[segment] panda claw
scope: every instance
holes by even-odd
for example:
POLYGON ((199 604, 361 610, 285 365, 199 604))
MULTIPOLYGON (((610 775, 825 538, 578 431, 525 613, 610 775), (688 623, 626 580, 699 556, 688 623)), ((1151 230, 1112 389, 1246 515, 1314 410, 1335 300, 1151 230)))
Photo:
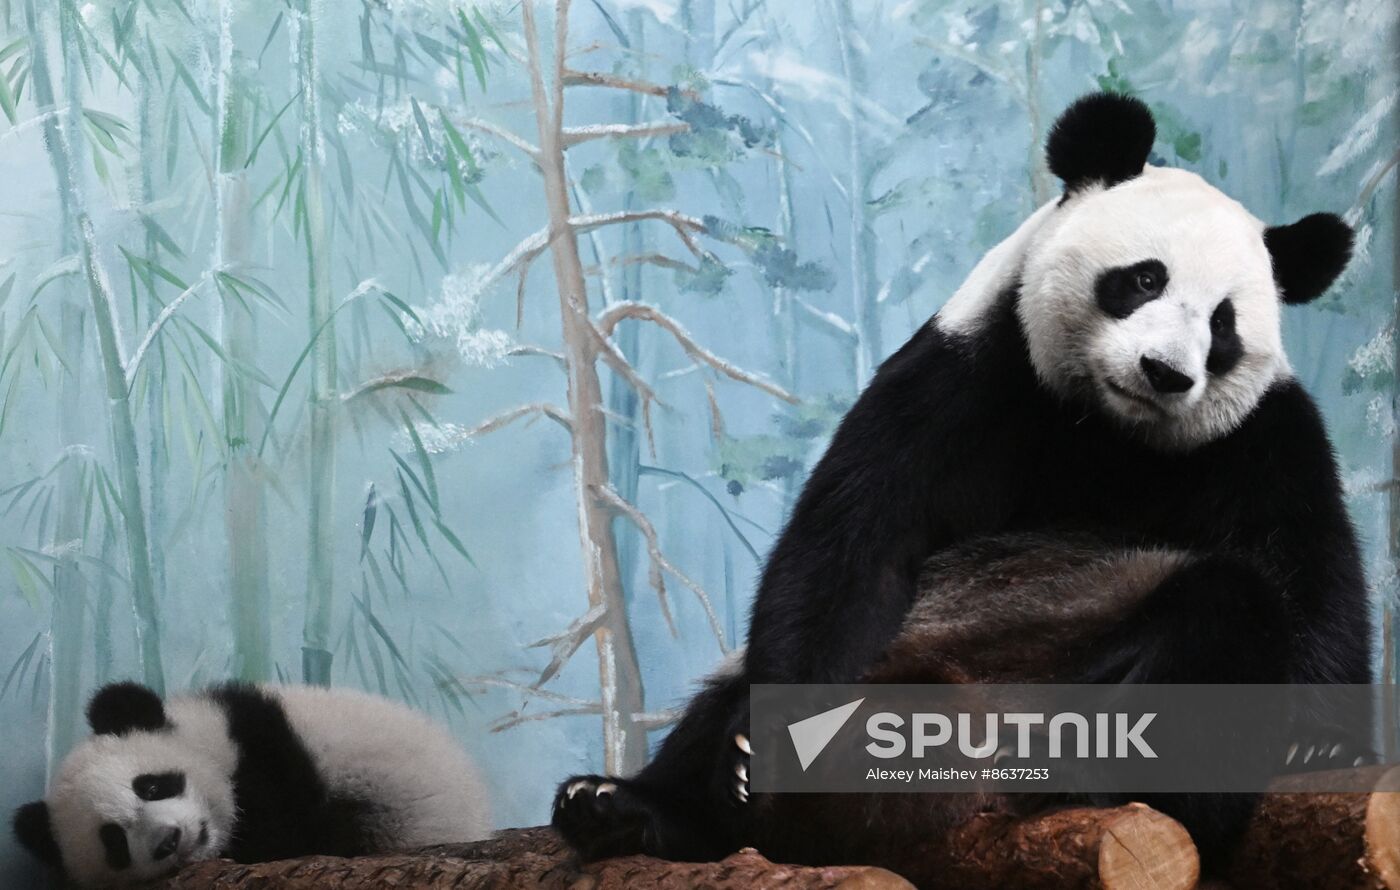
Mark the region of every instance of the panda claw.
POLYGON ((1299 749, 1299 745, 1295 742, 1288 749, 1285 760, 1285 766, 1291 765, 1299 749))
POLYGON ((734 740, 737 747, 746 755, 752 756, 752 751, 750 741, 746 735, 741 733, 735 735, 734 740))
POLYGON ((748 801, 749 793, 746 787, 741 786, 736 789, 736 793, 740 801, 746 804, 748 801))
POLYGON ((617 784, 610 782, 606 782, 598 785, 595 791, 595 797, 612 796, 617 790, 617 784))
POLYGON ((578 791, 588 786, 588 780, 579 780, 569 785, 566 791, 567 799, 573 800, 578 791))
POLYGON ((748 776, 747 767, 741 763, 735 766, 735 774, 741 781, 746 783, 748 780, 748 776))

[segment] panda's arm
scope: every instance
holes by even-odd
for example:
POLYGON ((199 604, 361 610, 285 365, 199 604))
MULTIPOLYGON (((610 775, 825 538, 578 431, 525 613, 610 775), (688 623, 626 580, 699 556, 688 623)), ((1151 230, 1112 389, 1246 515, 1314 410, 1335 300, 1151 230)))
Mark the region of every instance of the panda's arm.
POLYGON ((1241 530, 1262 553, 1266 562, 1276 568, 1294 623, 1298 651, 1294 669, 1295 683, 1370 683, 1373 679, 1371 659, 1372 621, 1359 547, 1344 501, 1336 460, 1318 409, 1299 383, 1288 381, 1275 387, 1262 401, 1257 412, 1257 429, 1252 432, 1252 454, 1265 456, 1257 468, 1263 475, 1252 489, 1245 528, 1241 530))
POLYGON ((1015 450, 1025 446, 1006 434, 1005 419, 1015 406, 988 400, 985 394, 1015 392, 1006 381, 986 379, 985 369, 1015 366, 926 326, 886 363, 839 427, 827 451, 814 470, 766 567, 753 608, 746 665, 750 682, 853 682, 880 654, 896 633, 914 598, 918 574, 928 554, 974 533, 998 530, 1010 509, 1015 450))

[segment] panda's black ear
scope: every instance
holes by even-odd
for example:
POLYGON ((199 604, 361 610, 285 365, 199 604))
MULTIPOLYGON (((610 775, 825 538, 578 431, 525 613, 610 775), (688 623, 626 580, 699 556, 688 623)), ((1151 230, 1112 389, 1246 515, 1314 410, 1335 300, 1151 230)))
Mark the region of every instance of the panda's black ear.
POLYGON ((1141 100, 1124 95, 1104 92, 1084 96, 1074 102, 1061 114, 1052 127, 1047 141, 1046 157, 1049 170, 1063 182, 1067 193, 1095 182, 1108 187, 1141 175, 1155 140, 1155 125, 1150 110, 1141 100))
POLYGON ((135 730, 156 730, 168 725, 161 698, 152 690, 138 683, 127 681, 107 685, 98 690, 90 700, 87 710, 88 721, 94 733, 120 735, 135 730))
POLYGON ((20 844, 36 858, 44 863, 55 867, 60 865, 60 851, 53 834, 47 804, 42 800, 24 804, 15 811, 13 822, 14 833, 20 844))
POLYGON ((1266 228, 1263 238, 1271 257, 1274 278, 1284 302, 1294 305, 1309 302, 1324 293, 1345 268, 1352 254, 1354 236, 1351 228, 1337 215, 1326 213, 1308 215, 1293 224, 1266 228))

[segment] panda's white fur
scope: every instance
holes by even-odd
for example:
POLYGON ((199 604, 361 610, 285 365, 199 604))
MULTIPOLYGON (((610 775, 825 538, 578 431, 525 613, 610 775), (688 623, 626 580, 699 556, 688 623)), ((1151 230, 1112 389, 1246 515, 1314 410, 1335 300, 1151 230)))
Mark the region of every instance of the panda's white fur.
POLYGON ((1049 388, 1070 396, 1090 395, 1107 411, 1139 431, 1145 439, 1166 449, 1187 449, 1214 440, 1234 429, 1272 383, 1291 374, 1280 336, 1280 296, 1262 236, 1266 224, 1190 170, 1146 166, 1141 175, 1107 188, 1091 184, 1041 208, 986 256, 932 322, 947 333, 975 334, 989 310, 1009 287, 1019 285, 1023 295, 1017 306, 1036 373, 1049 388), (1096 273, 1150 259, 1160 260, 1172 272, 1166 292, 1121 320, 1106 315, 1085 295, 1093 293, 1096 273), (1227 297, 1233 304, 1244 355, 1229 373, 1218 377, 1206 373, 1212 311, 1227 297), (1144 355, 1162 361, 1195 381, 1187 392, 1165 396, 1146 387, 1138 364, 1144 355))
POLYGON ((103 886, 137 882, 167 873, 180 864, 216 857, 228 842, 236 817, 232 778, 238 757, 222 710, 208 698, 196 696, 171 699, 166 706, 174 727, 169 730, 94 735, 77 746, 63 761, 46 795, 53 836, 59 847, 64 873, 81 886, 103 886), (142 801, 133 791, 132 782, 138 775, 180 772, 187 778, 183 795, 155 802, 142 801), (132 864, 119 872, 108 867, 99 832, 104 824, 118 824, 127 832, 132 864), (173 828, 181 831, 181 844, 175 855, 157 861, 151 853, 173 828))
MULTIPOLYGON (((46 797, 49 824, 66 876, 84 887, 134 883, 167 873, 181 865, 226 854, 246 816, 237 799, 235 774, 246 755, 231 732, 229 710, 207 691, 165 701, 165 727, 95 734, 75 748, 61 764, 46 797), (184 793, 164 800, 144 801, 132 789, 138 775, 176 773, 184 775, 184 793), (99 831, 112 823, 125 830, 131 863, 121 869, 110 868, 99 831), (156 860, 152 852, 178 828, 177 850, 156 860)), ((445 730, 418 712, 387 699, 352 690, 270 685, 254 687, 280 706, 293 731, 312 758, 316 774, 331 796, 363 803, 361 831, 370 849, 393 849, 478 839, 489 834, 490 817, 483 785, 472 762, 445 730)))

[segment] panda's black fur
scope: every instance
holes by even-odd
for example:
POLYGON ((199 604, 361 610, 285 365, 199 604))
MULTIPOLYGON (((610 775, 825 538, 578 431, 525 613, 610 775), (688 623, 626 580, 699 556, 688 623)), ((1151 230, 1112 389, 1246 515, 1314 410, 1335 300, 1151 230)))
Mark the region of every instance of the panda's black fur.
MULTIPOLYGON (((767 563, 756 598, 742 670, 710 681, 636 778, 576 777, 560 786, 553 823, 586 858, 641 852, 677 859, 716 858, 750 843, 778 862, 868 862, 896 867, 926 884, 938 876, 917 874, 919 851, 979 801, 947 795, 764 795, 734 798, 735 775, 748 764, 734 737, 747 734, 749 683, 1054 679, 1063 682, 1367 683, 1372 679, 1370 615, 1357 542, 1343 503, 1336 462, 1316 405, 1291 375, 1277 379, 1232 432, 1192 449, 1158 449, 1085 401, 1052 392, 1038 380, 1017 308, 1021 282, 1010 282, 971 334, 925 324, 884 364, 843 421, 808 481, 767 563), (1120 584, 1098 587, 1102 601, 1040 616, 999 639, 1007 651, 1022 647, 1017 631, 1046 653, 1067 653, 1040 666, 957 656, 956 640, 919 625, 940 609, 914 605, 927 562, 973 571, 989 560, 1043 552, 1045 536, 1094 540, 1091 549, 1125 565, 1120 584)), ((1116 183, 1140 171, 1152 140, 1140 131, 1146 109, 1134 100, 1101 95, 1072 106, 1052 134, 1050 162, 1069 190, 1116 183), (1116 118, 1128 124, 1085 150, 1085 127, 1111 128, 1116 118)), ((1279 294, 1307 299, 1323 291, 1345 264, 1351 245, 1334 218, 1269 231, 1266 245, 1289 244, 1290 256, 1274 258, 1279 294)), ((1209 865, 1218 864, 1250 815, 1252 796, 1161 795, 1147 801, 1184 822, 1209 865)), ((982 639, 1004 632, 991 606, 982 639)), ((934 580, 924 599, 940 595, 934 580)))

